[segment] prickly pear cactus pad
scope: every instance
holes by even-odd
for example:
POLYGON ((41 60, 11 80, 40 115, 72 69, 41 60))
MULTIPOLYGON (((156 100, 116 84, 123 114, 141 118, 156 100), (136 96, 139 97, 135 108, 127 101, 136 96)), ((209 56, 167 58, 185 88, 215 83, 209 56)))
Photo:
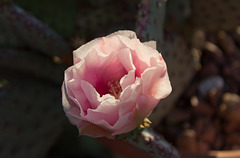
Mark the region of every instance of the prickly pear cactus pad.
POLYGON ((0 114, 1 118, 0 125, 0 157, 5 158, 39 158, 44 157, 46 153, 59 135, 63 127, 64 115, 61 108, 57 108, 61 103, 60 97, 59 87, 55 85, 35 78, 27 77, 20 77, 17 72, 11 71, 11 75, 9 72, 4 72, 1 68, 0 83, 0 114))
POLYGON ((37 53, 36 51, 26 51, 22 50, 6 49, 0 49, 0 67, 4 69, 8 69, 30 74, 42 79, 48 80, 54 83, 61 84, 63 77, 63 72, 65 68, 65 66, 58 64, 54 63, 52 60, 47 57, 37 53), (10 64, 10 63, 14 63, 15 64, 10 64))
POLYGON ((82 6, 88 6, 88 8, 84 8, 78 11, 77 27, 79 30, 80 34, 86 36, 84 37, 89 37, 88 41, 89 40, 98 36, 102 36, 106 34, 106 33, 110 33, 120 29, 128 28, 129 29, 135 29, 134 24, 136 20, 137 10, 137 4, 139 0, 120 0, 122 1, 116 0, 83 0, 80 2, 79 0, 79 5, 82 6))
POLYGON ((191 11, 190 0, 168 0, 166 4, 166 16, 165 26, 164 28, 168 31, 174 31, 183 29, 185 26, 185 24, 190 15, 191 11))
POLYGON ((139 5, 139 9, 137 25, 136 31, 141 40, 157 40, 157 47, 158 49, 162 48, 163 44, 163 23, 165 18, 165 14, 166 2, 163 0, 143 0, 139 5))
POLYGON ((1 118, 0 125, 0 157, 5 158, 40 158, 45 156, 61 132, 65 120, 62 109, 58 107, 61 103, 60 86, 60 82, 64 68, 64 66, 57 64, 52 60, 53 56, 61 56, 67 54, 69 49, 65 42, 56 32, 10 1, 0 1, 0 69, 0 114, 1 118))
POLYGON ((63 56, 69 52, 69 48, 65 42, 58 34, 45 24, 44 24, 30 14, 23 10, 12 2, 6 3, 0 3, 0 33, 4 34, 0 37, 0 46, 9 47, 15 47, 26 46, 39 51, 48 55, 55 56, 63 56))
POLYGON ((52 1, 46 0, 36 0, 32 1, 26 0, 14 0, 14 2, 22 8, 30 13, 36 17, 42 22, 47 24, 59 34, 66 39, 68 39, 71 34, 75 33, 76 35, 76 19, 78 15, 78 11, 82 9, 81 5, 77 4, 80 2, 77 0, 60 0, 62 1, 56 0, 50 0, 52 1))
POLYGON ((132 137, 128 137, 126 140, 131 144, 149 153, 155 158, 179 158, 179 155, 176 149, 171 145, 160 135, 156 133, 151 129, 149 128, 145 128, 142 132, 137 135, 133 135, 132 137))
POLYGON ((191 0, 192 11, 191 18, 193 22, 196 26, 198 26, 203 29, 210 31, 223 30, 232 30, 239 26, 240 24, 239 17, 240 19, 240 11, 239 13, 240 8, 240 4, 238 0, 210 0, 206 2, 207 1, 197 0, 191 0))

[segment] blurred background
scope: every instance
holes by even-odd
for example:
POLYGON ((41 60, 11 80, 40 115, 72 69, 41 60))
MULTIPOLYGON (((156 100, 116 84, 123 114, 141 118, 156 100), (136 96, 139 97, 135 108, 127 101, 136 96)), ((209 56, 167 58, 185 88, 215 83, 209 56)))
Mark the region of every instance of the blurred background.
POLYGON ((207 2, 199 0, 92 0, 37 0, 33 1, 25 0, 0 0, 0 133, 0 158, 71 158, 84 157, 88 158, 103 157, 109 158, 121 156, 95 140, 86 136, 78 136, 77 128, 69 123, 62 108, 61 101, 61 86, 63 79, 63 71, 72 64, 72 51, 94 38, 107 35, 115 31, 126 29, 135 31, 141 41, 156 40, 158 49, 166 61, 170 78, 173 88, 171 95, 159 103, 150 117, 153 129, 162 134, 184 154, 189 153, 204 153, 209 156, 209 151, 215 150, 220 151, 239 151, 240 147, 240 51, 240 4, 238 0, 211 0, 207 2))

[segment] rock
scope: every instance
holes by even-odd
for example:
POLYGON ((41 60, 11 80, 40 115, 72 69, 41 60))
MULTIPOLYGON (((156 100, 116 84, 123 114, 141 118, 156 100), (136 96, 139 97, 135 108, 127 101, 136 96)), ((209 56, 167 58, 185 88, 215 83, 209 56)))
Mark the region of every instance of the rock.
POLYGON ((220 106, 219 112, 220 110, 220 115, 224 118, 230 121, 233 121, 240 122, 240 96, 236 94, 232 93, 226 93, 223 95, 222 104, 220 106))
POLYGON ((201 95, 204 97, 208 94, 210 90, 214 88, 218 89, 222 89, 224 86, 224 81, 222 77, 220 76, 213 76, 209 77, 203 80, 200 84, 198 89, 201 95))

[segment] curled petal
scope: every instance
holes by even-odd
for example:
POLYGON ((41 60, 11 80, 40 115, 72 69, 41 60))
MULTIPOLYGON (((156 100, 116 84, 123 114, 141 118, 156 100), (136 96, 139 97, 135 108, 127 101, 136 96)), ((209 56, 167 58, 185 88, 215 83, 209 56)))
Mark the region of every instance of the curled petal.
POLYGON ((144 118, 148 117, 156 105, 159 101, 160 100, 155 98, 155 97, 149 95, 145 95, 143 94, 138 97, 137 106, 136 105, 137 109, 137 112, 136 117, 140 119, 140 118, 144 118))
POLYGON ((127 71, 135 70, 136 69, 133 63, 132 57, 130 49, 127 48, 122 50, 117 54, 118 58, 123 66, 126 70, 127 71))
POLYGON ((141 122, 138 122, 138 121, 135 116, 136 116, 135 111, 136 110, 132 111, 120 117, 119 119, 114 126, 114 132, 112 134, 113 136, 118 135, 124 133, 126 133, 132 130, 138 126, 141 122))
POLYGON ((91 123, 86 121, 82 121, 80 125, 78 126, 79 134, 82 135, 86 135, 90 136, 94 138, 102 137, 106 137, 113 140, 114 136, 112 136, 112 132, 107 129, 102 128, 102 127, 91 123))
POLYGON ((84 93, 90 104, 91 108, 92 109, 96 109, 99 105, 101 102, 101 100, 99 99, 101 99, 99 94, 95 89, 89 82, 82 80, 81 81, 81 86, 84 93))
POLYGON ((119 100, 117 100, 112 96, 108 96, 110 97, 102 101, 100 105, 95 109, 88 109, 87 111, 87 115, 84 117, 90 122, 92 122, 96 124, 97 121, 102 120, 106 121, 109 125, 113 126, 119 118, 118 112, 119 108, 119 100))
POLYGON ((73 51, 73 63, 76 64, 86 57, 87 54, 92 51, 93 48, 99 48, 100 46, 100 41, 101 39, 99 38, 97 38, 83 45, 77 49, 78 50, 73 51))
POLYGON ((136 106, 136 103, 139 96, 141 92, 141 86, 140 79, 136 80, 135 84, 130 85, 125 88, 122 93, 119 99, 120 99, 120 106, 119 113, 120 117, 124 115, 130 111, 133 111, 136 106), (130 96, 132 97, 129 97, 130 96))
POLYGON ((142 43, 146 46, 148 46, 154 49, 156 49, 156 41, 150 41, 142 43))
POLYGON ((112 37, 118 35, 120 35, 126 37, 130 39, 134 39, 137 38, 136 33, 132 31, 128 30, 122 30, 115 32, 107 36, 108 37, 112 37))
POLYGON ((158 65, 157 67, 153 67, 146 69, 142 75, 142 87, 143 94, 146 94, 155 97, 156 99, 160 99, 164 98, 168 95, 169 95, 172 89, 171 90, 171 86, 166 69, 164 65, 158 65))
POLYGON ((128 72, 129 73, 125 75, 121 78, 120 83, 121 86, 123 90, 128 86, 132 84, 134 84, 136 78, 135 75, 135 70, 132 70, 128 72))

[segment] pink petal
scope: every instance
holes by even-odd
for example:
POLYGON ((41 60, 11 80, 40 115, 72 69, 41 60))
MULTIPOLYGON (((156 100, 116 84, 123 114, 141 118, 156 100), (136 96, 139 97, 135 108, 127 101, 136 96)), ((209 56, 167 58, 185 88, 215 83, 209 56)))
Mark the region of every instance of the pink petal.
POLYGON ((100 50, 96 48, 95 48, 86 56, 85 60, 86 66, 88 69, 105 67, 106 65, 110 64, 110 63, 116 55, 116 52, 114 52, 110 54, 105 54, 100 50))
POLYGON ((91 53, 88 54, 84 60, 85 68, 85 73, 83 74, 81 78, 84 80, 88 81, 91 84, 96 88, 98 84, 99 81, 104 82, 105 82, 104 85, 106 85, 108 81, 102 81, 102 77, 107 66, 111 64, 112 60, 114 60, 115 56, 115 53, 114 53, 107 55, 103 54, 100 50, 96 49, 93 49, 91 53))
POLYGON ((70 120, 74 125, 80 117, 82 112, 81 108, 78 104, 78 102, 72 98, 68 96, 68 93, 66 91, 65 83, 63 83, 62 88, 62 101, 64 110, 69 118, 72 117, 73 117, 74 120, 76 117, 76 120, 72 122, 70 118, 70 120))
POLYGON ((107 55, 107 54, 111 54, 113 52, 118 52, 125 48, 126 48, 125 45, 124 46, 118 36, 113 36, 111 37, 104 37, 100 38, 102 39, 101 43, 102 41, 102 44, 100 48, 100 49, 103 53, 107 55))
POLYGON ((79 134, 82 135, 86 135, 90 136, 94 138, 101 137, 106 137, 110 139, 112 139, 115 137, 111 135, 112 133, 112 132, 101 127, 102 126, 95 125, 91 123, 86 121, 82 121, 81 124, 78 125, 79 134))
POLYGON ((84 111, 80 109, 82 109, 78 102, 78 101, 70 96, 69 97, 67 93, 66 92, 66 88, 64 84, 64 82, 62 87, 63 97, 63 104, 64 110, 66 114, 66 115, 71 123, 74 125, 79 126, 82 124, 83 120, 83 115, 85 114, 82 114, 83 112, 84 111))
POLYGON ((156 49, 156 41, 150 41, 142 43, 146 46, 148 46, 154 49, 156 49))
MULTIPOLYGON (((74 88, 72 89, 70 88, 74 87, 77 89, 78 86, 81 86, 75 84, 76 82, 74 83, 75 80, 70 77, 72 77, 74 76, 73 72, 74 68, 72 66, 65 71, 65 81, 63 83, 62 88, 63 102, 63 106, 65 110, 67 110, 72 107, 75 106, 80 109, 80 111, 79 115, 83 116, 86 109, 89 108, 86 106, 90 104, 86 100, 82 99, 80 103, 77 99, 79 98, 73 93, 77 93, 74 90, 74 88), (81 105, 82 103, 83 105, 83 106, 81 105)), ((81 92, 80 93, 81 95, 81 92)))
POLYGON ((127 72, 121 62, 116 55, 119 52, 114 52, 110 54, 104 54, 100 51, 96 49, 95 49, 90 53, 92 54, 88 54, 84 60, 85 60, 86 66, 85 73, 80 77, 84 80, 88 81, 89 83, 93 85, 93 86, 101 96, 108 93, 109 91, 108 82, 112 80, 120 80, 127 72))
POLYGON ((140 60, 146 62, 146 63, 149 67, 151 64, 150 65, 151 58, 155 58, 157 59, 159 58, 159 54, 157 50, 152 48, 148 46, 142 45, 140 42, 136 48, 136 52, 138 52, 137 55, 140 60))
POLYGON ((142 44, 139 42, 137 42, 136 45, 136 47, 134 51, 132 51, 133 64, 135 65, 136 69, 136 76, 139 78, 144 71, 144 70, 152 66, 151 63, 152 58, 159 59, 159 53, 154 49, 148 46, 146 46, 142 44))
POLYGON ((154 96, 146 95, 143 95, 139 96, 137 104, 137 109, 136 116, 137 118, 141 118, 142 119, 141 121, 143 121, 144 118, 148 117, 151 113, 152 111, 156 106, 159 101, 160 100, 153 97, 154 96))
POLYGON ((117 36, 121 43, 124 47, 125 48, 127 48, 131 50, 131 51, 136 49, 137 45, 142 42, 138 41, 140 40, 136 38, 131 39, 125 36, 117 35, 119 36, 117 36))
POLYGON ((121 86, 123 91, 127 86, 128 86, 132 84, 134 84, 136 78, 135 75, 135 70, 132 70, 128 72, 129 73, 125 75, 121 78, 120 83, 121 86))
POLYGON ((156 67, 152 67, 145 70, 142 75, 142 90, 143 94, 145 94, 153 96, 157 99, 161 99, 167 96, 171 91, 171 87, 170 82, 168 78, 168 74, 167 73, 165 64, 163 63, 164 64, 160 64, 156 67))
MULTIPOLYGON (((149 67, 150 65, 150 60, 152 57, 157 58, 159 54, 157 50, 154 48, 156 45, 155 41, 145 42, 144 44, 139 41, 139 39, 130 39, 123 36, 118 36, 118 37, 120 40, 125 46, 125 47, 130 49, 132 53, 133 52, 137 52, 135 54, 140 61, 145 62, 149 67)), ((132 57, 133 59, 135 58, 133 57, 132 57)))
POLYGON ((97 49, 98 48, 99 50, 101 43, 101 38, 97 38, 83 45, 74 51, 73 52, 73 58, 74 64, 78 63, 79 62, 83 59, 84 59, 87 54, 93 50, 93 48, 97 49))
MULTIPOLYGON (((88 54, 94 49, 92 48, 99 49, 100 49, 100 46, 105 45, 103 44, 109 41, 104 42, 104 39, 100 38, 97 38, 83 45, 74 51, 73 50, 73 54, 74 64, 75 64, 79 62, 88 54)), ((106 38, 110 38, 114 37, 114 39, 116 35, 119 36, 124 36, 131 39, 134 38, 136 38, 136 36, 135 32, 126 30, 122 31, 118 31, 114 33, 107 36, 106 38)), ((115 42, 107 43, 107 46, 102 49, 108 51, 103 51, 104 53, 108 53, 107 54, 112 52, 112 47, 113 49, 114 47, 114 51, 118 51, 116 49, 115 50, 116 46, 121 46, 116 42, 118 42, 115 38, 115 42), (115 45, 112 45, 113 44, 115 45)))
MULTIPOLYGON (((72 79, 68 81, 66 81, 66 86, 68 95, 69 94, 71 94, 71 97, 76 100, 79 104, 80 108, 81 106, 82 111, 86 112, 87 109, 91 107, 89 102, 86 97, 86 96, 81 87, 81 83, 80 80, 81 82, 80 78, 81 79, 79 76, 78 78, 72 79)), ((75 73, 77 73, 76 71, 75 73)))
POLYGON ((107 81, 115 79, 120 80, 123 76, 127 74, 127 72, 118 58, 116 58, 118 57, 114 58, 110 64, 108 66, 107 64, 104 70, 102 70, 102 79, 105 81, 107 81))
POLYGON ((88 109, 87 114, 85 117, 88 121, 94 123, 95 125, 97 121, 102 120, 106 121, 109 125, 113 126, 119 118, 118 112, 119 110, 119 100, 116 100, 112 95, 111 98, 109 98, 105 100, 103 100, 99 106, 98 105, 97 109, 88 109))
POLYGON ((88 82, 83 80, 81 80, 81 87, 83 91, 85 94, 85 95, 89 102, 92 109, 96 109, 100 103, 100 96, 93 86, 88 82))
POLYGON ((131 52, 128 48, 124 48, 126 49, 121 50, 117 55, 118 58, 121 63, 126 70, 127 71, 135 70, 136 69, 133 63, 131 52))
POLYGON ((153 96, 156 98, 161 98, 161 99, 166 97, 171 93, 172 89, 171 85, 167 72, 164 75, 163 73, 163 77, 154 84, 152 91, 153 96))
POLYGON ((132 39, 137 38, 136 33, 134 31, 126 30, 122 30, 115 32, 107 36, 107 37, 111 37, 114 36, 119 35, 132 39))
POLYGON ((72 124, 77 125, 81 124, 82 118, 79 114, 80 112, 79 108, 77 106, 73 106, 71 107, 67 110, 65 110, 66 115, 69 119, 69 120, 72 124))
POLYGON ((73 99, 75 99, 71 97, 71 93, 73 92, 69 91, 69 93, 66 87, 65 83, 64 81, 61 88, 62 90, 62 101, 64 110, 67 110, 71 108, 71 106, 75 104, 73 99))
POLYGON ((136 52, 132 52, 132 56, 134 65, 136 67, 135 74, 136 77, 141 77, 141 75, 144 71, 146 69, 149 67, 144 61, 140 60, 136 52))
POLYGON ((129 112, 133 111, 136 107, 137 99, 139 96, 141 92, 141 86, 140 79, 139 79, 137 80, 136 80, 135 84, 130 85, 128 86, 123 90, 119 99, 120 100, 119 115, 120 117, 124 115, 129 112))
POLYGON ((126 133, 134 129, 138 126, 139 126, 141 122, 138 122, 138 119, 136 117, 135 111, 131 111, 133 112, 130 112, 125 115, 121 116, 114 126, 114 128, 113 126, 114 132, 113 131, 112 136, 118 135, 119 134, 126 133))

